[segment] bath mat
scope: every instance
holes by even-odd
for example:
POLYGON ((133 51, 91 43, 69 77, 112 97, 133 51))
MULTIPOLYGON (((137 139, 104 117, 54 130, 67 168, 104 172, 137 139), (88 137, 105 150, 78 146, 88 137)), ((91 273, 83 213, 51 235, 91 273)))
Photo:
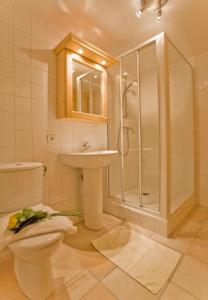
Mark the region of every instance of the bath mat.
POLYGON ((137 281, 154 294, 157 294, 173 273, 179 260, 182 255, 178 252, 160 244, 132 229, 130 224, 126 223, 106 233, 92 242, 93 245, 97 250, 130 276, 137 281))

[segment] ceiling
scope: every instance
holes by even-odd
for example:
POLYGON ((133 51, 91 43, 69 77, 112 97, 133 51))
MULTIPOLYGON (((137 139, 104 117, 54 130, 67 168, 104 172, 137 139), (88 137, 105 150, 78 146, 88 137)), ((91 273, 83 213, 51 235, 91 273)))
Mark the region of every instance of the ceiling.
POLYGON ((152 11, 145 12, 141 18, 137 18, 135 15, 136 8, 138 4, 137 0, 13 0, 18 4, 23 5, 68 33, 72 32, 110 53, 117 56, 141 43, 162 31, 166 32, 170 38, 186 56, 197 54, 208 51, 208 0, 170 0, 163 9, 163 18, 161 22, 155 22, 155 17, 156 13, 152 11))

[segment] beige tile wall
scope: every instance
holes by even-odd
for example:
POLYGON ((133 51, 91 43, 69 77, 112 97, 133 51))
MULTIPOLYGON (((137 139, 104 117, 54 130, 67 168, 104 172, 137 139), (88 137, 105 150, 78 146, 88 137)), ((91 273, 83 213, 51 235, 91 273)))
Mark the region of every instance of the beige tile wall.
POLYGON ((197 157, 198 161, 197 165, 198 169, 197 172, 198 176, 197 180, 198 184, 198 195, 199 203, 203 206, 208 207, 208 52, 204 53, 195 57, 195 67, 196 73, 195 71, 196 101, 196 108, 197 130, 197 157))
POLYGON ((193 87, 192 70, 178 51, 169 43, 168 49, 169 59, 169 83, 170 105, 170 148, 171 170, 171 212, 173 212, 185 202, 189 198, 190 198, 194 191, 194 134, 193 111, 193 87))
POLYGON ((90 141, 92 149, 105 148, 107 143, 106 125, 87 122, 81 122, 69 120, 58 120, 56 117, 56 58, 52 50, 65 36, 69 32, 63 32, 49 23, 28 11, 13 5, 11 0, 0 0, 0 163, 5 163, 17 161, 39 161, 48 166, 48 170, 45 182, 44 198, 47 203, 59 209, 63 209, 77 207, 80 200, 80 171, 62 166, 58 160, 58 153, 65 151, 75 151, 79 150, 82 142, 88 140, 90 141), (47 143, 47 134, 55 134, 55 141, 52 143, 47 143))

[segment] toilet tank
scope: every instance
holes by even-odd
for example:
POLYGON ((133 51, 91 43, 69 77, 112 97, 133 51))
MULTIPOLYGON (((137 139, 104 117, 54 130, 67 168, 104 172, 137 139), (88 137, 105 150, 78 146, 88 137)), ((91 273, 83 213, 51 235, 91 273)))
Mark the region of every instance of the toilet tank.
POLYGON ((38 204, 42 202, 43 192, 43 167, 41 163, 33 162, 21 162, 23 163, 0 164, 0 213, 5 213, 18 210, 32 206, 38 204))

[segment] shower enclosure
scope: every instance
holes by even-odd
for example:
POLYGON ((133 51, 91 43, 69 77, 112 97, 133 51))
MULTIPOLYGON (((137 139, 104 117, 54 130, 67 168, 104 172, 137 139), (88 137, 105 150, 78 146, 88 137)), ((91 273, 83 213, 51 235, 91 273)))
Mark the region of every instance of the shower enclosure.
POLYGON ((108 180, 108 196, 105 202, 105 210, 112 214, 132 220, 142 225, 148 224, 151 229, 165 235, 169 235, 196 203, 195 196, 195 188, 194 167, 195 163, 194 136, 194 119, 193 68, 187 60, 167 37, 165 33, 161 33, 145 43, 121 56, 119 70, 115 68, 110 71, 112 100, 110 104, 110 114, 108 132, 109 149, 118 149, 120 156, 109 165, 108 180))

